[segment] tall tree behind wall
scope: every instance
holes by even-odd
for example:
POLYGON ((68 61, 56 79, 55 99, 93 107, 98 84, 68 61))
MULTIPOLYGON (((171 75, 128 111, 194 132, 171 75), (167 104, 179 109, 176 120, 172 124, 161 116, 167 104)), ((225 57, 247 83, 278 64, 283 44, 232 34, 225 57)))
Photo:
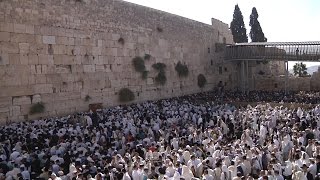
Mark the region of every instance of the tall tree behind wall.
POLYGON ((253 7, 252 12, 250 16, 250 21, 249 25, 251 26, 250 35, 251 41, 254 42, 266 42, 267 40, 267 39, 264 34, 261 27, 259 22, 258 19, 259 16, 255 7, 253 7))
POLYGON ((248 37, 246 33, 246 30, 245 25, 243 20, 243 16, 241 11, 238 5, 235 5, 234 13, 233 15, 233 19, 231 23, 230 27, 233 37, 233 39, 235 43, 239 43, 248 42, 248 37))

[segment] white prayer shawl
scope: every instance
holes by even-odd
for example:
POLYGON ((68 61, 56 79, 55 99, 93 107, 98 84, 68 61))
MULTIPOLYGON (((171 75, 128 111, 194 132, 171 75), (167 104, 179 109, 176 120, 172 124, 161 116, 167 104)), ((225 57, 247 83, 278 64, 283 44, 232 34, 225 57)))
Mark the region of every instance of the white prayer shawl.
POLYGON ((181 174, 185 179, 186 180, 191 180, 194 176, 192 172, 188 167, 184 165, 182 168, 182 174, 181 174))

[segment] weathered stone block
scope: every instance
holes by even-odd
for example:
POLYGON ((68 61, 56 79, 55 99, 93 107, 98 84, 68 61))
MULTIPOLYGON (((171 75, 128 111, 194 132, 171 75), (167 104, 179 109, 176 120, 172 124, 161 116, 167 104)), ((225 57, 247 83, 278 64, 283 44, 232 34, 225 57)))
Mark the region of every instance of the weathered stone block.
POLYGON ((0 54, 0 66, 3 65, 8 65, 9 63, 9 58, 8 54, 0 54))
POLYGON ((22 24, 13 24, 14 32, 17 33, 26 33, 26 25, 22 24))
POLYGON ((84 68, 84 72, 88 72, 86 73, 91 72, 95 72, 96 71, 95 66, 96 65, 84 65, 83 68, 84 68))
POLYGON ((0 32, 0 41, 10 41, 10 33, 8 32, 0 32))
POLYGON ((33 86, 34 93, 38 94, 53 93, 52 84, 37 84, 33 86))
POLYGON ((11 23, 2 23, 1 21, 0 26, 0 31, 9 32, 13 32, 13 24, 11 23))
POLYGON ((56 44, 56 40, 55 36, 43 36, 43 43, 46 44, 56 44))
POLYGON ((19 43, 20 54, 21 53, 29 53, 29 47, 30 47, 29 43, 19 43))
POLYGON ((10 112, 9 115, 15 117, 19 116, 21 114, 20 111, 20 106, 10 106, 9 110, 10 108, 10 112))
POLYGON ((29 96, 22 96, 20 97, 13 97, 13 105, 22 105, 31 104, 31 97, 29 96))

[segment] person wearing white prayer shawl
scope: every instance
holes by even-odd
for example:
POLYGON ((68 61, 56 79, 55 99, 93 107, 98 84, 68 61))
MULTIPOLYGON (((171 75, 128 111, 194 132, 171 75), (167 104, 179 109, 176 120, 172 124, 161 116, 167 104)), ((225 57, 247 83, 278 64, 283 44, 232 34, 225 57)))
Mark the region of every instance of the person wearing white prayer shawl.
POLYGON ((87 115, 84 117, 86 121, 86 125, 88 126, 92 126, 92 120, 90 116, 87 115))
POLYGON ((178 150, 179 148, 179 142, 177 138, 173 138, 171 144, 172 145, 174 150, 178 150))
POLYGON ((312 175, 314 179, 317 174, 317 164, 315 163, 315 159, 314 158, 310 158, 310 165, 308 169, 308 171, 311 175, 312 173, 312 175))
POLYGON ((184 179, 187 180, 191 180, 194 176, 191 170, 185 165, 182 166, 182 170, 181 177, 182 175, 184 179))
POLYGON ((172 178, 174 175, 176 171, 175 167, 174 167, 172 162, 171 161, 166 169, 166 173, 165 174, 168 178, 172 178))
POLYGON ((222 169, 221 167, 222 170, 220 178, 222 180, 229 180, 231 177, 230 173, 226 165, 222 165, 222 169))
POLYGON ((203 173, 202 178, 204 180, 214 180, 214 177, 210 174, 209 174, 207 169, 205 169, 203 173))

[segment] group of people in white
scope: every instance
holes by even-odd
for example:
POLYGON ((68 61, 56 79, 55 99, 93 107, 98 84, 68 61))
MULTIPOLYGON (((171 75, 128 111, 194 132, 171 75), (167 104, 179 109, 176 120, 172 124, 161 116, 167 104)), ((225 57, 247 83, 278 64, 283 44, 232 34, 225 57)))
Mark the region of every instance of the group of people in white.
POLYGON ((272 107, 268 104, 259 104, 253 107, 236 107, 230 104, 215 104, 214 100, 199 104, 194 103, 194 94, 191 100, 188 96, 181 98, 175 98, 153 102, 148 102, 126 106, 119 106, 102 110, 95 113, 79 114, 67 117, 46 119, 29 122, 15 123, 0 127, 0 180, 29 180, 33 179, 68 180, 144 180, 151 179, 190 180, 194 179, 213 180, 250 180, 254 179, 265 180, 313 180, 320 179, 320 129, 320 105, 315 106, 309 109, 295 108, 289 108, 281 106, 272 107))

